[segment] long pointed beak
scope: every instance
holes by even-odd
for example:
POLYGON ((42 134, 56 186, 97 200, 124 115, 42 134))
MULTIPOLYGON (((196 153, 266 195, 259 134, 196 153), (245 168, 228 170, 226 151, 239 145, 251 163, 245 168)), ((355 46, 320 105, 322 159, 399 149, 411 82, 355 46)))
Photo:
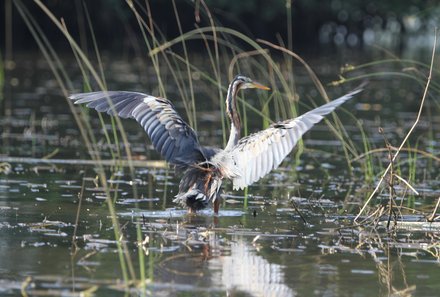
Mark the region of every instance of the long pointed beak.
POLYGON ((242 89, 257 89, 266 90, 266 91, 270 90, 270 88, 263 85, 255 81, 249 81, 251 82, 247 82, 242 85, 241 86, 242 89))
POLYGON ((253 81, 252 84, 254 88, 256 88, 264 90, 270 90, 270 88, 261 84, 257 82, 253 81))
POLYGON ((270 89, 270 88, 265 86, 261 84, 256 82, 257 81, 253 81, 252 84, 255 87, 253 88, 269 91, 270 89))

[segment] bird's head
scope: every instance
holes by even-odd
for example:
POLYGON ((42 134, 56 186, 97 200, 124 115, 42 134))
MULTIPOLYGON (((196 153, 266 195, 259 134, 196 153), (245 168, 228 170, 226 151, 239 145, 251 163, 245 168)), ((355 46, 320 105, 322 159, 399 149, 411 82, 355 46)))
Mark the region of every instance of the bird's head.
POLYGON ((245 76, 239 75, 237 75, 231 83, 236 85, 236 90, 241 89, 256 88, 264 90, 270 90, 270 88, 263 85, 257 82, 256 82, 249 78, 245 76))

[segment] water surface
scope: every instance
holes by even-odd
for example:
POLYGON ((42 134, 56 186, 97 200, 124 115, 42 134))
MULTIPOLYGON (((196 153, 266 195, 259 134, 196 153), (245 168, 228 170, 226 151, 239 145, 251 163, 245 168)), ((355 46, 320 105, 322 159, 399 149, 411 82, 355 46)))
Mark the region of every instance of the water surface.
MULTIPOLYGON (((439 163, 423 156, 416 159, 416 176, 412 183, 421 195, 416 197, 412 206, 423 212, 406 212, 398 215, 405 221, 389 232, 385 216, 374 225, 353 227, 353 219, 374 184, 366 179, 361 160, 348 166, 339 141, 323 122, 304 137, 306 149, 297 163, 293 154, 279 168, 248 189, 248 196, 242 191, 233 191, 230 184, 225 184, 221 211, 217 218, 210 209, 193 216, 187 215, 185 210, 172 203, 179 181, 179 174, 163 165, 151 167, 137 166, 132 177, 127 167, 105 166, 112 197, 135 273, 139 273, 136 227, 141 226, 148 296, 300 296, 373 296, 394 294, 401 296, 436 296, 439 289, 439 222, 427 223, 425 217, 432 210, 439 193, 439 163)), ((125 292, 134 296, 140 294, 135 285, 127 289, 124 285, 114 232, 104 189, 97 179, 96 166, 75 161, 64 163, 38 162, 45 156, 65 160, 90 159, 74 120, 45 62, 27 57, 21 60, 12 72, 19 84, 6 92, 7 116, 1 117, 2 156, 36 158, 37 162, 10 160, 8 170, 0 175, 0 292, 2 296, 32 295, 55 296, 75 296, 84 291, 97 296, 120 296, 125 292), (77 229, 74 224, 81 199, 77 229)), ((415 119, 422 88, 407 81, 371 81, 364 93, 343 107, 360 120, 373 148, 384 148, 384 137, 377 132, 381 126, 389 142, 397 146, 415 119)), ((423 117, 417 129, 418 148, 434 153, 439 152, 440 118, 432 101, 428 105, 429 115, 423 117)), ((220 133, 220 115, 203 99, 204 91, 200 90, 200 110, 204 110, 198 124, 202 142, 213 145, 221 145, 220 133)), ((137 123, 127 119, 124 123, 135 160, 159 160, 137 123)), ((338 112, 351 138, 359 148, 363 147, 363 137, 352 118, 341 109, 338 112)), ((152 84, 135 81, 124 82, 114 71, 108 83, 118 89, 136 89, 155 90, 152 84)), ((96 114, 91 111, 91 121, 104 160, 112 158, 96 114)), ((338 68, 334 58, 326 67, 320 67, 322 60, 311 61, 322 79, 327 82, 337 78, 338 68)), ((320 103, 309 78, 297 75, 298 92, 306 98, 314 97, 320 103)), ((381 165, 387 162, 386 152, 374 156, 375 172, 379 177, 381 165)), ((403 153, 400 174, 408 177, 408 153, 403 153)), ((132 70, 130 63, 116 60, 109 68, 132 70)), ((328 88, 333 98, 343 94, 348 88, 328 88)), ((255 92, 249 91, 244 95, 252 104, 259 105, 255 92)), ((407 203, 409 195, 400 184, 399 201, 407 203)), ((251 116, 250 130, 260 128, 258 117, 251 116)), ((387 203, 388 196, 385 190, 376 201, 387 203)), ((172 99, 183 113, 178 97, 172 99)))

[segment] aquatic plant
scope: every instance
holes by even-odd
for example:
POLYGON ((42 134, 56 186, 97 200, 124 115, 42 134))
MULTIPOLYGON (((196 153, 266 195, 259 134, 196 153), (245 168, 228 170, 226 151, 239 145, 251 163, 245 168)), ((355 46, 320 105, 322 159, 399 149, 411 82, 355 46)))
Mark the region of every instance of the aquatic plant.
MULTIPOLYGON (((372 192, 355 218, 356 222, 364 212, 372 199, 378 192, 383 182, 387 180, 389 187, 389 193, 390 197, 388 225, 389 226, 391 219, 391 214, 394 210, 394 206, 395 192, 393 187, 394 185, 394 177, 398 177, 394 174, 395 163, 404 146, 406 145, 408 140, 417 126, 421 118, 422 113, 431 83, 433 71, 434 64, 434 60, 436 55, 437 39, 437 30, 435 36, 431 57, 431 61, 429 69, 429 72, 421 99, 419 108, 416 119, 406 134, 400 145, 394 153, 389 152, 390 161, 383 173, 375 188, 372 192)), ((405 181, 406 185, 412 190, 417 193, 409 184, 405 181)), ((388 149, 390 147, 389 142, 387 145, 388 149)), ((396 222, 397 218, 393 220, 396 222)), ((401 177, 400 180, 404 181, 401 177)), ((387 144, 387 140, 385 139, 385 140, 387 144)))

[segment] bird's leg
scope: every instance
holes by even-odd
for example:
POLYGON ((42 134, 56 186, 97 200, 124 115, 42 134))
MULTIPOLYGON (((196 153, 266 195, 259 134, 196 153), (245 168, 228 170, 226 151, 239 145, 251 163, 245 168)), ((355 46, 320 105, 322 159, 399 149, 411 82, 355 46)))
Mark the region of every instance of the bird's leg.
POLYGON ((210 257, 210 248, 209 244, 205 244, 203 247, 202 251, 203 259, 204 261, 208 261, 210 257))
POLYGON ((214 202, 214 212, 217 217, 218 214, 220 205, 220 201, 219 197, 217 197, 214 202))

